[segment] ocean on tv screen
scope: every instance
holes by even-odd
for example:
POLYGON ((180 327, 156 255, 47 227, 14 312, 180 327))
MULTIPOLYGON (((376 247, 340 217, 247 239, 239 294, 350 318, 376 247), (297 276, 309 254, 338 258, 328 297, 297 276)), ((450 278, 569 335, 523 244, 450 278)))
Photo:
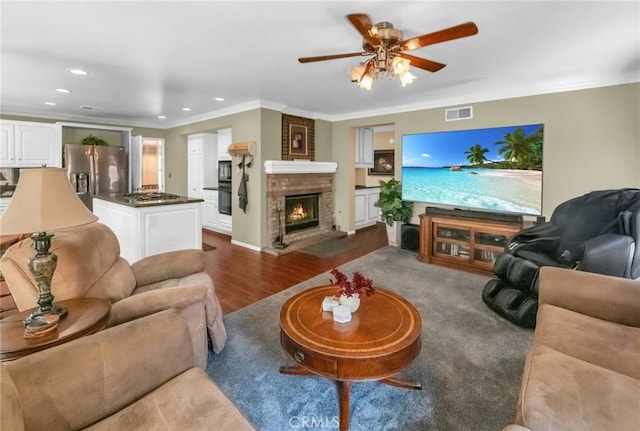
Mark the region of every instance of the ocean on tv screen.
POLYGON ((452 171, 448 168, 432 168, 402 167, 402 194, 404 200, 431 203, 459 207, 504 212, 537 215, 541 214, 541 182, 542 173, 538 171, 520 171, 493 169, 452 171))
POLYGON ((544 124, 523 125, 402 135, 402 198, 409 201, 430 203, 464 208, 532 215, 540 215, 542 203, 542 157, 544 124))

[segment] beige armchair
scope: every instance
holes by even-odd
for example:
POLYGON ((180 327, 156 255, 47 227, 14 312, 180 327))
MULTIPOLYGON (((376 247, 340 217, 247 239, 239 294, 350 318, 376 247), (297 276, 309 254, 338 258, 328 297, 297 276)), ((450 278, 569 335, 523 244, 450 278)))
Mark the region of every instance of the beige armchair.
MULTIPOLYGON (((182 250, 150 256, 130 265, 120 254, 120 248, 116 235, 106 226, 98 222, 83 226, 54 232, 50 250, 58 256, 57 268, 52 281, 52 292, 56 301, 84 297, 104 298, 112 304, 108 326, 112 326, 168 308, 177 308, 188 322, 193 338, 209 337, 213 351, 217 353, 222 350, 226 341, 226 332, 223 321, 223 314, 210 277, 204 270, 205 264, 203 250, 182 250), (198 306, 204 304, 205 321, 197 320, 198 313, 192 313, 189 308, 198 306)), ((0 259, 0 267, 18 309, 22 311, 37 306, 37 285, 27 266, 28 259, 34 255, 31 239, 26 239, 10 247, 0 259)), ((197 352, 198 362, 204 369, 207 351, 197 352)))
POLYGON ((2 410, 0 417, 0 429, 16 431, 45 430, 49 431, 76 430, 234 430, 241 431, 254 429, 243 415, 195 362, 189 330, 184 319, 172 308, 9 362, 0 364, 0 403, 2 410))

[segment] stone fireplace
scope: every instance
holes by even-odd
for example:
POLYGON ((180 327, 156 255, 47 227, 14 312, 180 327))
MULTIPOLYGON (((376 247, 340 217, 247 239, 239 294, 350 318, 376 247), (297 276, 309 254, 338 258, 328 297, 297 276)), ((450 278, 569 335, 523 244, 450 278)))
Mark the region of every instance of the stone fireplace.
POLYGON ((290 245, 296 242, 329 233, 333 230, 333 174, 336 170, 338 164, 333 162, 290 161, 265 161, 265 171, 267 175, 267 234, 271 246, 284 243, 290 245))

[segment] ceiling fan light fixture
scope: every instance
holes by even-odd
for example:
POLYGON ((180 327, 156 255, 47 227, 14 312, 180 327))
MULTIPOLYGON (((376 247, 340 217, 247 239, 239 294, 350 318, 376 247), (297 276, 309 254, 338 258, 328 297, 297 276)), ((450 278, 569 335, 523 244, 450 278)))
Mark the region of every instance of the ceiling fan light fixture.
POLYGON ((406 87, 407 84, 411 84, 416 77, 408 71, 402 72, 404 73, 399 74, 400 82, 401 80, 402 87, 406 87))
POLYGON ((398 75, 400 75, 406 72, 409 72, 410 66, 410 61, 399 56, 395 56, 392 61, 392 65, 394 73, 398 75))
POLYGON ((362 63, 359 64, 350 69, 349 73, 351 76, 351 81, 354 82, 359 83, 363 76, 365 71, 365 65, 362 63))
POLYGON ((369 74, 364 76, 363 76, 361 80, 359 82, 359 87, 362 88, 366 89, 367 91, 371 91, 374 78, 370 75, 369 74))
POLYGON ((360 56, 371 56, 368 60, 355 66, 349 70, 352 82, 357 83, 359 87, 371 90, 372 82, 381 77, 386 77, 390 79, 400 78, 402 87, 412 83, 416 77, 410 71, 411 66, 431 72, 436 72, 447 66, 444 64, 405 53, 405 52, 425 46, 474 35, 478 33, 478 29, 475 23, 468 22, 441 30, 405 40, 402 32, 394 28, 393 24, 385 21, 373 24, 368 15, 360 13, 347 15, 347 19, 362 37, 362 46, 363 52, 354 52, 298 58, 299 63, 304 63, 337 59, 360 56))

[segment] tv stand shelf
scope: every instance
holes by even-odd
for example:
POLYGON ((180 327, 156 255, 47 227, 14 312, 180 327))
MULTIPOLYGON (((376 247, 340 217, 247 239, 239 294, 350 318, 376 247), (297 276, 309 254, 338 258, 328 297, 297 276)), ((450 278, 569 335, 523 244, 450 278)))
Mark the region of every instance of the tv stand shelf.
POLYGON ((420 215, 420 247, 418 259, 423 262, 436 264, 488 275, 493 275, 493 265, 497 257, 504 253, 504 248, 511 236, 523 228, 523 222, 493 220, 454 215, 433 215, 424 213, 420 215))

